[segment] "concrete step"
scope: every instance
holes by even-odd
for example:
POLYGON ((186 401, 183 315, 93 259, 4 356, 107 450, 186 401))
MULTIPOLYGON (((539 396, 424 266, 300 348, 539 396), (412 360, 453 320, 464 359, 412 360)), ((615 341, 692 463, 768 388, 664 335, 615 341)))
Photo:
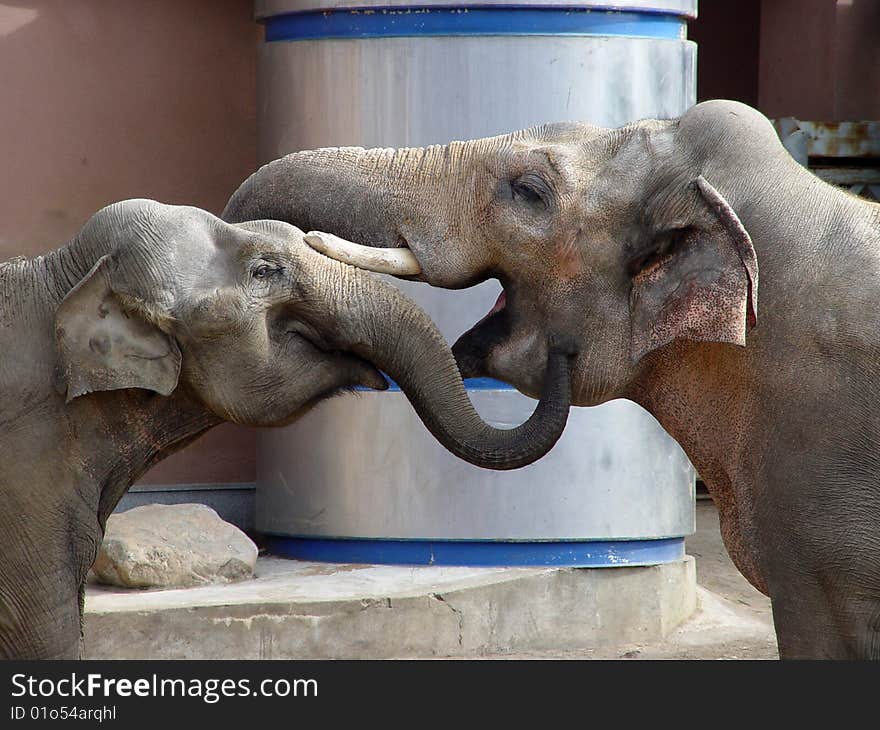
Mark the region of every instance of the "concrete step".
POLYGON ((259 558, 255 579, 234 584, 172 590, 142 591, 89 585, 86 592, 85 657, 95 659, 334 659, 468 657, 509 653, 566 651, 657 641, 667 636, 696 610, 695 561, 689 556, 682 561, 649 567, 585 569, 567 568, 471 568, 346 565, 294 561, 270 557, 259 558))

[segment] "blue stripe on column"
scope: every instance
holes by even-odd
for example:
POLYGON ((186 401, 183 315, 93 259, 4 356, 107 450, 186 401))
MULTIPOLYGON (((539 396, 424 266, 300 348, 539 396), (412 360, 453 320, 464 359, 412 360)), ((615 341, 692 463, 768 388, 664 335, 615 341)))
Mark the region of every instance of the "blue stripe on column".
POLYGON ((292 13, 270 17, 265 20, 265 38, 267 42, 328 39, 439 36, 534 35, 613 36, 662 39, 684 39, 686 35, 686 20, 680 16, 654 12, 626 12, 576 8, 516 7, 481 7, 429 8, 411 7, 324 10, 292 13))
MULTIPOLYGON (((475 390, 514 390, 513 386, 502 381, 486 377, 479 378, 468 378, 463 381, 466 389, 470 391, 475 390)), ((371 388, 364 386, 355 386, 354 390, 358 391, 377 392, 400 392, 401 388, 398 384, 386 375, 384 375, 389 385, 387 391, 375 391, 371 388)))
POLYGON ((681 560, 685 555, 685 538, 621 541, 552 541, 530 542, 410 540, 280 537, 271 535, 268 539, 269 553, 288 558, 320 562, 399 565, 429 565, 491 567, 515 566, 604 567, 630 567, 661 564, 681 560))

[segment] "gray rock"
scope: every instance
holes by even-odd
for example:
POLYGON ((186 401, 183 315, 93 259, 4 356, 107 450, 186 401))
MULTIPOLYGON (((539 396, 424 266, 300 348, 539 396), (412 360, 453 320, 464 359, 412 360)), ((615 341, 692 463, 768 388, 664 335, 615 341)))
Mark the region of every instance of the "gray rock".
POLYGON ((92 570, 99 583, 136 588, 183 587, 235 581, 252 577, 258 551, 256 545, 238 528, 222 520, 212 508, 199 504, 159 505, 152 504, 111 515, 107 522, 104 540, 92 570))

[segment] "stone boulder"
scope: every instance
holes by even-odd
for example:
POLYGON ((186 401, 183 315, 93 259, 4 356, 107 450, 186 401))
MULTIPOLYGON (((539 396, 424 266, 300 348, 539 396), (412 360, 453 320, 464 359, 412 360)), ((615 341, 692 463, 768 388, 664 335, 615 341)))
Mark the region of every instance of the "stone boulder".
POLYGON ((242 580, 252 577, 258 551, 257 547, 240 529, 222 520, 212 508, 199 504, 160 505, 152 504, 111 515, 107 522, 105 536, 92 570, 99 583, 136 588, 156 588, 185 587, 242 580))

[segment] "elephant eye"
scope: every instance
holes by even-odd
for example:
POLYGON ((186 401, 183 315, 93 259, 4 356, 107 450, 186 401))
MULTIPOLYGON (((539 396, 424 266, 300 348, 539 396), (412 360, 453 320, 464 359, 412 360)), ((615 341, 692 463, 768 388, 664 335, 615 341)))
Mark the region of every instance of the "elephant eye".
POLYGON ((546 208, 550 193, 548 186, 541 178, 536 175, 528 174, 510 182, 510 186, 512 198, 530 205, 535 205, 546 208))
POLYGON ((253 269, 252 276, 257 279, 266 279, 274 275, 283 271, 283 267, 275 266, 263 263, 253 269))

